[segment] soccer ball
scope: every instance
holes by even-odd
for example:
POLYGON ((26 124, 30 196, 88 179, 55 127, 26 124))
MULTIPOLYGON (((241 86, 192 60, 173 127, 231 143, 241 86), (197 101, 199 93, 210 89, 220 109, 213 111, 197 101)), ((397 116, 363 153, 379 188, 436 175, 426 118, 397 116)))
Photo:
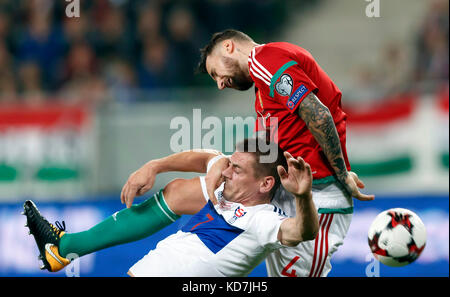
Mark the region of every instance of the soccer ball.
POLYGON ((368 233, 368 241, 371 251, 376 259, 382 263, 389 266, 396 267, 404 266, 413 262, 418 258, 425 247, 426 239, 426 230, 423 223, 417 214, 409 210, 401 208, 394 208, 382 212, 375 218, 370 227, 368 233))

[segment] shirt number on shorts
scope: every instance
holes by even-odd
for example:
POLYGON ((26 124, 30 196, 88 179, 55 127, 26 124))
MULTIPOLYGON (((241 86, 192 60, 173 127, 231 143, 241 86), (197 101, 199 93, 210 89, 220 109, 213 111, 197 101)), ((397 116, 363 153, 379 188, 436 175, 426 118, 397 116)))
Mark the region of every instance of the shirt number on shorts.
POLYGON ((295 256, 283 269, 281 273, 283 275, 289 277, 297 277, 296 272, 296 270, 294 269, 290 272, 287 271, 292 267, 294 263, 298 261, 300 257, 299 256, 295 256))

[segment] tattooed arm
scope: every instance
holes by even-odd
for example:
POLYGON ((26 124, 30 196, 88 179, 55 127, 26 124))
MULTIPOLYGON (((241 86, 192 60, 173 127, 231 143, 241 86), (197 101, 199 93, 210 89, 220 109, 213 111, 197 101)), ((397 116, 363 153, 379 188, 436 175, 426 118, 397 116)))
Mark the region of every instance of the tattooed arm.
POLYGON ((359 192, 358 187, 363 188, 364 184, 360 181, 355 173, 347 171, 345 162, 342 151, 339 137, 331 114, 326 106, 311 92, 302 101, 298 109, 298 113, 305 123, 309 130, 321 147, 330 164, 334 170, 338 181, 342 183, 350 194, 354 197, 360 200, 374 200, 374 195, 365 195, 359 192))
POLYGON ((312 91, 302 102, 299 107, 298 112, 300 116, 306 124, 306 125, 319 144, 334 170, 339 181, 343 182, 347 178, 348 174, 343 156, 339 137, 331 114, 326 106, 322 104, 312 91))

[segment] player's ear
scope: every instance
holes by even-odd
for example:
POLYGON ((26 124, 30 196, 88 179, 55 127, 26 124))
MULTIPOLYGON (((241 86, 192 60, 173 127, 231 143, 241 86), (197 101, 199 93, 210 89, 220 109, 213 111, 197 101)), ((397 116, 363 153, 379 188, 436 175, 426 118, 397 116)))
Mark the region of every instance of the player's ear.
POLYGON ((232 54, 234 51, 235 47, 235 43, 231 39, 227 39, 222 42, 222 45, 224 49, 227 54, 232 54))
POLYGON ((271 191, 275 184, 275 178, 272 176, 267 176, 263 178, 260 185, 260 191, 263 193, 267 193, 271 191))

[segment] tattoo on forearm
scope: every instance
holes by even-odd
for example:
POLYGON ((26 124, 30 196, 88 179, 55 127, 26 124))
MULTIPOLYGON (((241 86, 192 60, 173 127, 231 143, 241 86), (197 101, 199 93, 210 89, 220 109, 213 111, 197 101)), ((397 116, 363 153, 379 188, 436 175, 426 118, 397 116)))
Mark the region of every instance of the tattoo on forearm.
POLYGON ((304 121, 306 125, 317 141, 334 169, 339 180, 344 181, 347 175, 347 171, 343 157, 340 141, 333 119, 327 107, 321 103, 319 99, 311 92, 301 103, 298 109, 298 114, 304 121))

